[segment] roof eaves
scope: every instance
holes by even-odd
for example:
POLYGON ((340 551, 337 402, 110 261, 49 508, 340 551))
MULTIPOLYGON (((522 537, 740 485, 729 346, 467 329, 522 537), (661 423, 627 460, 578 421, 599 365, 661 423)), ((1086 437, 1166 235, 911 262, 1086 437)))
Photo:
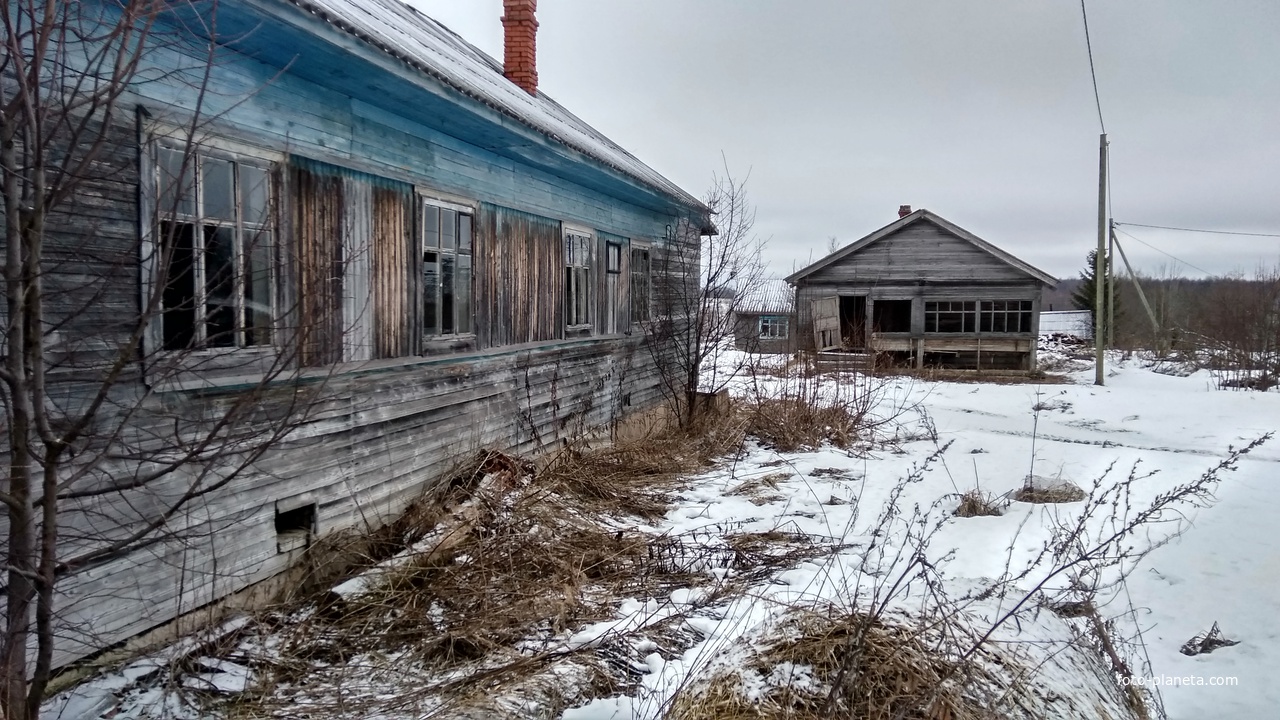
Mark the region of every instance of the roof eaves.
MULTIPOLYGON (((429 76, 453 90, 489 108, 515 120, 526 127, 565 147, 581 154, 671 199, 702 212, 709 212, 709 208, 702 202, 672 183, 670 188, 663 187, 659 184, 630 172, 587 148, 573 143, 479 93, 469 91, 466 87, 387 43, 362 31, 350 23, 305 0, 285 0, 298 8, 353 36, 419 72, 429 76)), ((461 43, 466 45, 479 56, 487 60, 490 66, 495 65, 488 56, 456 33, 441 25, 461 43)), ((590 127, 545 94, 538 92, 538 97, 553 104, 585 126, 590 127)), ((596 131, 599 138, 638 162, 634 155, 596 131)), ((415 14, 422 15, 415 7, 404 5, 415 14)))

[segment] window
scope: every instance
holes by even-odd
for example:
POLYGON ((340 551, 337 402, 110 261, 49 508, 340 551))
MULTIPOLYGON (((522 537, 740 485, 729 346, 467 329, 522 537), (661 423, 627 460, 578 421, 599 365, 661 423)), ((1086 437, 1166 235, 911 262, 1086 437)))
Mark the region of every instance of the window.
POLYGON ((158 232, 162 261, 167 260, 161 299, 162 348, 169 350, 258 346, 271 344, 273 283, 273 240, 271 228, 272 189, 269 163, 201 149, 185 151, 161 145, 157 147, 158 232))
POLYGON ((423 202, 423 329, 426 336, 458 335, 472 333, 472 271, 473 225, 472 215, 464 212, 423 202))
POLYGON ((633 323, 645 322, 651 320, 650 299, 651 294, 650 257, 648 248, 632 248, 631 253, 631 263, 630 267, 631 279, 630 288, 631 310, 631 319, 633 323))
POLYGON ((566 232, 565 237, 565 289, 566 325, 570 327, 591 325, 591 236, 575 232, 566 232))
POLYGON ((608 274, 615 275, 621 273, 622 244, 610 242, 606 244, 606 270, 608 274))
POLYGON ((1031 332, 1032 316, 1032 301, 1005 300, 1003 301, 985 301, 981 303, 981 331, 997 333, 1027 333, 1031 332))
POLYGON ((874 300, 872 307, 874 332, 899 333, 911 332, 912 300, 874 300))
POLYGON ((976 308, 977 303, 972 301, 925 302, 925 333, 969 333, 976 332, 977 325, 976 308))
POLYGON ((789 330, 789 325, 788 318, 784 316, 762 316, 759 321, 759 337, 762 339, 784 339, 788 338, 789 330))

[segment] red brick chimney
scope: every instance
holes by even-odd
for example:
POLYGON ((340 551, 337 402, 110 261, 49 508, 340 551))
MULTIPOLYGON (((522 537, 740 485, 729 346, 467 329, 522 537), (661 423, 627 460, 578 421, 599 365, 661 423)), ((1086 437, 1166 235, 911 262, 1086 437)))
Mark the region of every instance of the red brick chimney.
POLYGON ((912 213, 912 209, 910 205, 900 205, 898 212, 899 218, 903 218, 912 213))
POLYGON ((510 80, 530 94, 537 96, 538 78, 536 67, 536 34, 538 23, 535 16, 537 0, 504 0, 504 13, 502 20, 505 35, 504 52, 504 75, 510 80))

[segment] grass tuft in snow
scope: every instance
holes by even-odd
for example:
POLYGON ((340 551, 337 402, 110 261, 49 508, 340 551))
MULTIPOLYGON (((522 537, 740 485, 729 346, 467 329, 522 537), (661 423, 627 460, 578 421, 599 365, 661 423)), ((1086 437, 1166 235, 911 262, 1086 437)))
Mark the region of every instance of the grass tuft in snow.
POLYGON ((945 718, 961 720, 993 717, 988 708, 993 697, 974 692, 974 687, 994 685, 994 680, 985 676, 975 663, 963 662, 945 649, 944 634, 934 622, 914 623, 903 617, 874 617, 831 607, 792 610, 769 629, 764 641, 741 662, 715 668, 705 677, 696 680, 677 698, 666 716, 667 720, 783 720, 815 720, 833 717, 852 717, 876 720, 895 718, 945 718))
POLYGON ((1007 499, 976 489, 972 489, 960 495, 960 500, 954 514, 961 518, 1002 516, 1008 504, 1007 499))

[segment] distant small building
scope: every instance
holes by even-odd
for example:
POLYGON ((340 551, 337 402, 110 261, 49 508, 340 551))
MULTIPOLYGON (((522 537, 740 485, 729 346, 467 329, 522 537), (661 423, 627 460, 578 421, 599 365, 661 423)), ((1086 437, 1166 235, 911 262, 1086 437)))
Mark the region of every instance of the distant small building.
POLYGON ((795 288, 800 348, 867 353, 902 364, 969 369, 1034 369, 1041 291, 1058 283, 1055 278, 931 212, 901 206, 898 219, 786 278, 795 288))
POLYGON ((735 346, 740 350, 762 353, 792 353, 798 348, 797 321, 794 298, 794 289, 781 279, 766 279, 755 287, 744 290, 736 305, 734 323, 735 346))

